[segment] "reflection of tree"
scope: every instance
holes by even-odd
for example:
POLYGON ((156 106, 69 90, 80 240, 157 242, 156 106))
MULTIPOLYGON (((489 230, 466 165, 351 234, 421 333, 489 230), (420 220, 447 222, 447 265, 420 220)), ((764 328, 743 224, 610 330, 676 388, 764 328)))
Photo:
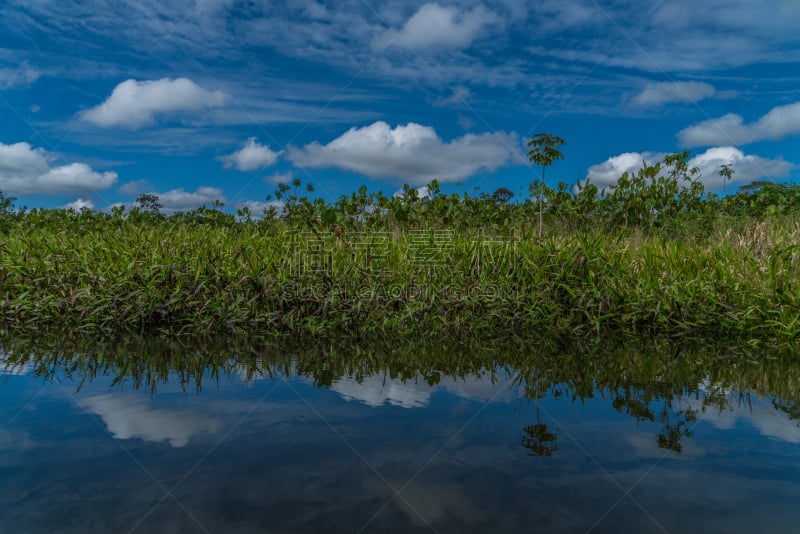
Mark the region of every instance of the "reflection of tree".
POLYGON ((612 402, 612 406, 620 413, 625 413, 633 416, 638 423, 644 420, 654 421, 655 415, 649 406, 650 399, 646 397, 642 398, 641 393, 629 387, 623 390, 618 392, 612 402))
POLYGON ((651 384, 646 386, 638 386, 626 385, 613 392, 612 405, 618 412, 633 416, 638 423, 645 421, 653 422, 657 421, 663 425, 657 437, 658 447, 677 452, 682 452, 682 438, 692 436, 690 424, 697 420, 697 411, 689 407, 677 410, 673 406, 673 401, 681 397, 681 391, 668 384, 651 384), (657 416, 651 405, 659 399, 663 402, 662 407, 657 416))
POLYGON ((527 454, 530 456, 537 456, 550 457, 554 452, 558 450, 557 439, 557 434, 548 431, 548 426, 544 423, 538 422, 537 424, 529 425, 524 428, 521 443, 522 447, 528 450, 527 454))
POLYGON ((682 450, 681 438, 691 436, 691 432, 685 421, 680 420, 675 423, 671 423, 667 421, 658 436, 658 447, 680 453, 682 450))
POLYGON ((533 398, 536 403, 536 407, 537 423, 524 427, 521 442, 522 447, 528 450, 527 455, 534 456, 550 457, 558 448, 556 443, 558 435, 553 432, 549 432, 547 424, 542 422, 539 400, 546 396, 545 386, 541 381, 537 379, 528 384, 524 395, 529 399, 533 398))
POLYGON ((784 402, 778 399, 772 399, 771 403, 775 409, 780 411, 786 414, 790 420, 796 421, 800 420, 800 403, 791 402, 784 402))

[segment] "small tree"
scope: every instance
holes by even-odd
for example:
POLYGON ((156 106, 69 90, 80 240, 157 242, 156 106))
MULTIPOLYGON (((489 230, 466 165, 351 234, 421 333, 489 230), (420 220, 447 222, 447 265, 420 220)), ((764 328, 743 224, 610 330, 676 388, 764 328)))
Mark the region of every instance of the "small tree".
POLYGON ((542 167, 542 178, 538 188, 539 204, 539 239, 542 239, 543 217, 543 195, 545 183, 545 170, 556 161, 564 158, 563 154, 559 151, 559 147, 566 144, 565 139, 546 133, 539 133, 534 135, 527 145, 532 148, 528 153, 529 160, 533 163, 542 167))
POLYGON ((726 193, 726 183, 731 180, 735 172, 732 168, 731 164, 724 164, 720 166, 719 175, 723 180, 723 195, 727 194, 726 193))
POLYGON ((514 193, 510 190, 504 187, 500 187, 491 195, 495 203, 500 204, 506 204, 514 197, 514 193))
POLYGON ((159 202, 159 196, 152 194, 141 194, 136 198, 136 202, 138 203, 141 210, 148 212, 157 217, 161 216, 160 210, 165 206, 159 202))
POLYGON ((14 200, 15 202, 16 198, 12 196, 7 196, 0 190, 0 215, 6 215, 10 214, 13 210, 14 200))

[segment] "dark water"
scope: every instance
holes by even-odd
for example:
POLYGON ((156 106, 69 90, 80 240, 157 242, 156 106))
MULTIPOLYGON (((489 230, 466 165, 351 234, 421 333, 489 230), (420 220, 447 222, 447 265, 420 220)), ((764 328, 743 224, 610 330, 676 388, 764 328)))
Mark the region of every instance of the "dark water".
POLYGON ((800 530, 800 413, 795 402, 800 373, 790 357, 759 359, 754 354, 728 355, 712 350, 674 353, 673 348, 596 351, 446 347, 438 349, 356 349, 319 345, 300 351, 276 346, 250 353, 149 346, 72 353, 13 351, 4 353, 0 381, 0 527, 1 533, 196 532, 791 532, 800 530))

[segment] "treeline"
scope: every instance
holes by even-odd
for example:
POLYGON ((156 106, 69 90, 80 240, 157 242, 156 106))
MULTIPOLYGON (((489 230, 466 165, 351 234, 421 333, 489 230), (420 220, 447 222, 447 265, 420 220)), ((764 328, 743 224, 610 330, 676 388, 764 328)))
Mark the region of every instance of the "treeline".
MULTIPOLYGON (((219 200, 195 210, 166 214, 158 196, 153 194, 139 195, 134 207, 117 206, 106 212, 15 208, 15 198, 0 193, 0 230, 8 230, 16 221, 31 225, 46 225, 76 216, 84 223, 98 224, 124 221, 149 224, 159 222, 222 226, 251 225, 288 227, 327 231, 446 227, 454 231, 479 227, 503 233, 507 230, 545 226, 550 229, 577 230, 588 225, 610 229, 635 228, 671 234, 678 229, 709 229, 719 217, 757 217, 800 214, 800 185, 759 181, 740 187, 736 194, 722 197, 707 192, 701 182, 698 169, 688 167, 688 151, 667 156, 660 162, 645 166, 634 174, 623 173, 615 186, 601 190, 588 180, 570 186, 562 181, 554 188, 537 179, 528 185, 531 198, 516 202, 510 189, 502 187, 491 194, 442 194, 439 183, 434 181, 424 188, 425 196, 406 184, 402 194, 389 197, 380 192, 371 192, 364 186, 332 203, 320 198, 309 198, 314 191, 312 184, 303 184, 298 178, 288 184, 280 184, 275 193, 266 197, 266 208, 257 214, 244 206, 234 214, 223 212, 224 204, 219 200)), ((728 181, 733 175, 733 169, 722 165, 719 178, 728 181)))

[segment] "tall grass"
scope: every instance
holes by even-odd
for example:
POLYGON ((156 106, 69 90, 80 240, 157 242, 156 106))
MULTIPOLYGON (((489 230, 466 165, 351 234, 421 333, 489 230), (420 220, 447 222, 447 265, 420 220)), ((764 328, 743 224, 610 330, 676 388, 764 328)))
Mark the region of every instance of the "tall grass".
POLYGON ((588 227, 564 230, 554 221, 542 240, 536 239, 534 226, 516 222, 501 229, 477 225, 454 232, 446 225, 396 225, 380 231, 351 225, 338 232, 279 220, 257 223, 204 224, 170 219, 125 218, 85 213, 38 213, 15 220, 0 244, 0 323, 6 331, 34 330, 47 326, 62 326, 81 332, 122 330, 179 334, 222 332, 345 332, 358 336, 397 334, 436 336, 500 330, 522 336, 546 330, 577 335, 598 335, 618 331, 638 333, 730 335, 756 339, 795 339, 800 331, 800 225, 788 218, 753 219, 721 218, 704 233, 687 230, 672 235, 633 228, 588 227))
POLYGON ((142 195, 135 210, 114 209, 112 213, 13 209, 13 200, 0 194, 0 328, 16 332, 60 325, 77 332, 135 331, 188 335, 207 333, 345 332, 355 336, 410 334, 437 337, 490 331, 522 336, 545 331, 563 335, 601 336, 610 333, 733 336, 756 340, 794 340, 800 333, 800 226, 794 216, 800 212, 800 187, 761 183, 724 200, 705 193, 696 171, 687 167, 688 151, 621 177, 614 189, 602 192, 587 182, 574 188, 537 186, 545 210, 541 229, 538 207, 531 202, 509 203, 509 190, 477 196, 442 195, 436 182, 429 184, 430 197, 421 199, 407 186, 403 197, 390 198, 361 189, 333 204, 298 196, 300 182, 280 186, 275 196, 283 203, 282 214, 271 208, 259 217, 240 209, 238 220, 214 207, 165 216, 155 195, 142 195))

